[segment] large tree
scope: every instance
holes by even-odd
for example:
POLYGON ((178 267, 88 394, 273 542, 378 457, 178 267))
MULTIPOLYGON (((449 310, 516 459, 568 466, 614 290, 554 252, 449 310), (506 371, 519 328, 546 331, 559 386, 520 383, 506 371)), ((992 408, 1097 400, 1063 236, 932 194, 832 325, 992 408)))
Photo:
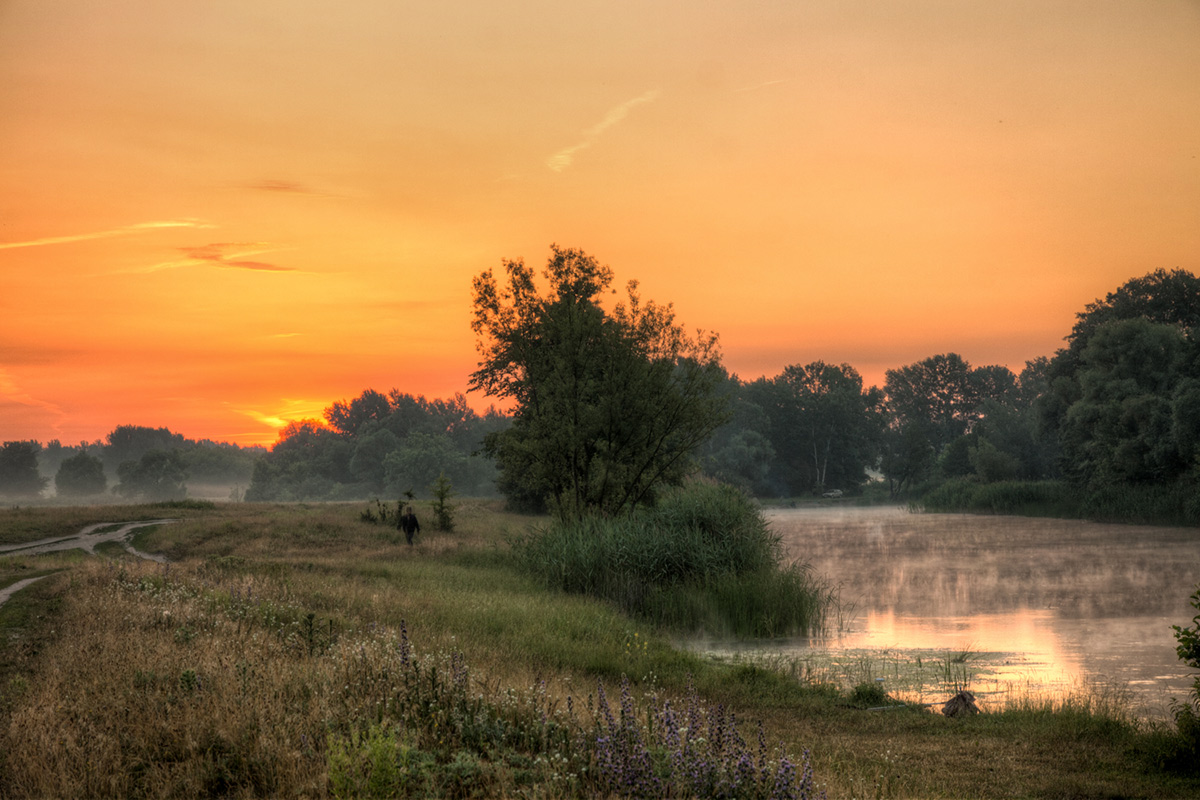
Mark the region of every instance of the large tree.
POLYGON ((1065 348, 1059 350, 1047 369, 1048 387, 1038 404, 1042 436, 1058 439, 1062 455, 1061 470, 1067 477, 1097 486, 1119 483, 1159 483, 1192 474, 1200 467, 1200 453, 1195 432, 1200 430, 1200 300, 1200 278, 1184 270, 1159 270, 1129 281, 1080 311, 1065 348))
POLYGON ((153 428, 146 426, 120 425, 107 435, 102 458, 106 468, 112 475, 122 463, 131 461, 136 462, 145 454, 155 450, 167 452, 186 448, 188 443, 182 434, 174 433, 165 427, 153 428))
POLYGON ((185 465, 179 450, 153 450, 144 454, 136 461, 125 461, 118 466, 119 483, 113 490, 118 494, 132 498, 139 497, 149 501, 162 501, 182 499, 188 494, 185 482, 188 476, 185 465))
POLYGON ((1196 452, 1185 431, 1200 423, 1189 403, 1193 382, 1184 368, 1188 357, 1188 343, 1180 328, 1136 318, 1105 323, 1096 330, 1080 357, 1077 375, 1080 397, 1068 407, 1060 430, 1067 475, 1096 486, 1129 483, 1155 484, 1172 481, 1186 471, 1196 452))
POLYGON ((537 288, 534 271, 520 260, 503 262, 507 280, 501 283, 490 269, 473 279, 474 320, 481 360, 471 379, 471 388, 515 404, 513 427, 489 434, 484 445, 499 465, 501 488, 511 499, 527 505, 546 504, 564 518, 591 512, 612 514, 652 501, 659 486, 680 482, 692 467, 692 454, 727 417, 725 401, 716 390, 722 378, 716 335, 700 333, 693 339, 675 322, 673 308, 640 300, 635 280, 628 283, 626 300, 608 312, 600 303, 613 281, 613 272, 582 251, 554 246, 543 276, 549 285, 544 295, 537 288))
POLYGON ((966 474, 974 471, 969 448, 979 442, 965 439, 984 419, 990 406, 1009 406, 1019 394, 1017 378, 1004 366, 973 367, 957 353, 947 353, 933 356, 912 364, 886 372, 885 389, 891 426, 886 435, 882 467, 897 492, 930 476, 936 464, 944 475, 966 474))
POLYGON ((805 365, 789 365, 774 379, 757 381, 752 386, 754 396, 770 418, 771 441, 776 453, 777 468, 790 493, 822 492, 827 488, 849 489, 857 487, 866 481, 866 469, 876 463, 882 430, 882 392, 873 387, 865 389, 860 374, 849 364, 836 365, 815 361, 805 365))

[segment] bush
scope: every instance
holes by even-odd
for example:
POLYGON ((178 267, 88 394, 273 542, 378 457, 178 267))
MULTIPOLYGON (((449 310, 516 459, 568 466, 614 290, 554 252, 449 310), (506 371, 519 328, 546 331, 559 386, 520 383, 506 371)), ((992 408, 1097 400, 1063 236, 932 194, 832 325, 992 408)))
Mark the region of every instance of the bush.
POLYGON ((557 523, 516 543, 515 549, 524 567, 551 587, 610 600, 628 612, 674 627, 729 629, 742 634, 760 636, 809 631, 821 623, 827 595, 803 568, 779 569, 779 542, 754 504, 745 494, 729 486, 697 483, 664 495, 656 507, 613 518, 588 517, 575 521, 557 523))
POLYGON ((437 530, 449 532, 454 530, 454 516, 455 506, 450 502, 450 498, 455 494, 450 481, 443 470, 430 488, 433 498, 432 506, 435 516, 435 526, 437 530))
MULTIPOLYGON (((1200 764, 1200 675, 1194 677, 1191 697, 1182 701, 1172 700, 1172 708, 1179 738, 1177 756, 1171 761, 1196 769, 1200 764)), ((1177 643, 1177 655, 1186 665, 1194 669, 1200 669, 1200 613, 1197 613, 1188 627, 1172 626, 1177 643)), ((1192 607, 1200 612, 1200 587, 1190 597, 1192 607)))

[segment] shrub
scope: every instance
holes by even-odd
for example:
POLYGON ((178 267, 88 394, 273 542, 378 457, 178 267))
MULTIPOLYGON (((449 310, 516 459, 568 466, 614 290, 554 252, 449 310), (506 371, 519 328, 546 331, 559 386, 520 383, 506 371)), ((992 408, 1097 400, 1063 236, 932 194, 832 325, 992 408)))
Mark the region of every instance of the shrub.
POLYGON ((432 506, 435 516, 435 526, 437 530, 448 532, 454 530, 454 516, 455 506, 448 501, 455 493, 452 488, 451 482, 443 470, 430 488, 433 498, 432 506))
MULTIPOLYGON (((1181 701, 1173 699, 1171 704, 1179 737, 1179 749, 1172 762, 1188 765, 1195 770, 1200 764, 1200 674, 1194 677, 1191 696, 1181 701)), ((1200 670, 1200 613, 1196 613, 1189 627, 1172 626, 1177 643, 1177 655, 1187 666, 1200 670)), ((1200 587, 1190 597, 1192 607, 1200 612, 1200 587)))
POLYGON ((626 611, 669 626, 734 631, 741 634, 759 636, 808 631, 820 626, 827 594, 804 568, 779 569, 779 542, 752 501, 743 493, 729 486, 696 483, 663 496, 656 507, 613 518, 587 517, 576 521, 560 522, 517 542, 515 549, 523 566, 553 588, 595 596, 615 603, 626 611))

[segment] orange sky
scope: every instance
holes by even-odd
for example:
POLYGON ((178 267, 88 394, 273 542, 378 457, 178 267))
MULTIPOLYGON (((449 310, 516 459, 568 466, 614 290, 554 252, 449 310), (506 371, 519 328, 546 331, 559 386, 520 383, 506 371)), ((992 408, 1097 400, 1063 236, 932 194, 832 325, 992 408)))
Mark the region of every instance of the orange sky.
POLYGON ((153 0, 8 0, 0 4, 0 439, 92 440, 121 424, 164 425, 193 438, 270 443, 283 420, 317 416, 326 405, 371 387, 440 396, 463 390, 476 361, 470 325, 470 277, 508 257, 544 264, 550 242, 582 248, 642 285, 643 296, 674 303, 682 322, 721 333, 727 367, 747 379, 818 359, 855 364, 869 382, 882 382, 883 370, 953 349, 974 364, 1009 364, 1053 353, 1083 305, 1155 267, 1200 269, 1200 6, 1195 0, 932 2, 474 2, 219 0, 173 4, 153 0))

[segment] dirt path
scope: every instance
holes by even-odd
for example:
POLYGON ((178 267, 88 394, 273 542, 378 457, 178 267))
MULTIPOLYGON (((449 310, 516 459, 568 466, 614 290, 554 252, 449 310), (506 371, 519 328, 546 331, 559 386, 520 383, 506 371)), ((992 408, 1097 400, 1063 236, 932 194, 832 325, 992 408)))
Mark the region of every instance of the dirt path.
POLYGON ((138 551, 129 544, 128 540, 135 529, 145 527, 179 522, 179 519, 158 519, 145 521, 114 523, 100 523, 88 526, 73 536, 51 538, 13 545, 0 545, 0 554, 38 554, 61 550, 82 549, 91 554, 95 554, 95 547, 102 542, 115 541, 123 545, 132 555, 162 563, 168 560, 164 557, 138 551))
POLYGON ((29 578, 18 581, 0 590, 0 607, 15 593, 25 588, 35 582, 49 576, 43 575, 37 577, 29 578))
MULTIPOLYGON (((139 551, 130 544, 129 540, 136 529, 150 526, 174 523, 179 519, 158 519, 145 521, 113 523, 99 523, 85 527, 75 535, 67 537, 56 537, 13 545, 0 545, 0 554, 31 555, 63 550, 80 549, 94 555, 97 544, 112 541, 117 542, 134 556, 164 564, 168 560, 162 556, 139 551)), ((44 576, 20 580, 0 590, 0 607, 14 594, 44 576)))

